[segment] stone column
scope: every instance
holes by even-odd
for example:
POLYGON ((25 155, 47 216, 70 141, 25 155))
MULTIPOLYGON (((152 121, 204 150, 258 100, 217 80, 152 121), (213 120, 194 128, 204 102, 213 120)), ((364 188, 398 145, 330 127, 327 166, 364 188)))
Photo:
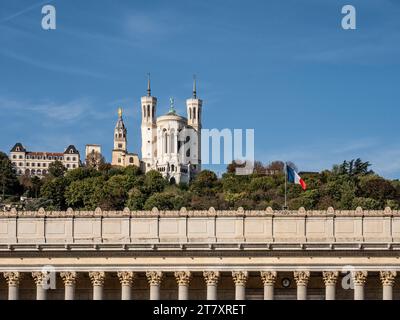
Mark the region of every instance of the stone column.
POLYGON ((93 271, 88 273, 93 286, 93 300, 103 300, 103 290, 105 278, 105 272, 103 271, 93 271))
POLYGON ((189 285, 192 275, 190 271, 178 271, 174 273, 176 280, 178 284, 178 300, 188 300, 189 298, 189 285))
POLYGON ((19 284, 22 277, 22 273, 18 272, 4 272, 3 274, 5 279, 6 279, 8 286, 8 300, 18 300, 19 298, 19 284))
POLYGON ((245 300, 245 288, 248 277, 248 272, 246 271, 233 271, 232 274, 233 280, 235 284, 235 300, 245 300))
POLYGON ((264 285, 264 300, 274 300, 274 287, 276 280, 277 276, 277 272, 275 271, 261 271, 261 278, 264 285))
POLYGON ((220 275, 219 271, 203 271, 203 276, 205 280, 207 288, 207 300, 217 300, 217 287, 220 275))
POLYGON ((367 271, 353 271, 351 273, 354 286, 354 300, 364 300, 364 288, 368 274, 367 271))
POLYGON ((335 300, 335 295, 336 285, 338 277, 338 271, 323 271, 323 278, 325 285, 325 293, 326 291, 325 298, 327 300, 335 300))
POLYGON ((397 273, 396 271, 380 271, 380 278, 382 283, 383 289, 383 300, 392 300, 393 298, 393 287, 397 273))
POLYGON ((132 283, 136 277, 135 273, 131 271, 119 271, 117 274, 121 284, 121 300, 131 300, 132 283))
POLYGON ((64 283, 65 287, 65 300, 74 300, 75 298, 75 286, 76 282, 77 274, 76 272, 72 272, 66 271, 60 273, 60 277, 61 277, 64 283))
POLYGON ((150 300, 159 300, 160 298, 160 285, 163 277, 163 273, 159 271, 149 271, 145 273, 148 280, 150 287, 150 300))
POLYGON ((32 272, 32 277, 33 277, 36 284, 36 299, 39 300, 46 300, 47 298, 47 289, 48 273, 46 272, 36 271, 38 272, 32 272))
POLYGON ((296 271, 294 272, 294 276, 297 286, 297 300, 306 300, 307 298, 307 287, 310 276, 310 272, 308 271, 296 271))

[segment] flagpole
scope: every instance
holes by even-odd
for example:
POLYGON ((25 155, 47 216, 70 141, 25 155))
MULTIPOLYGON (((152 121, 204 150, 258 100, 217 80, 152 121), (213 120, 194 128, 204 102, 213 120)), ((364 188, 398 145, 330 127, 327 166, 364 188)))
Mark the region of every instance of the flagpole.
POLYGON ((284 210, 288 209, 287 208, 287 165, 286 160, 284 165, 285 177, 285 191, 284 206, 284 210))

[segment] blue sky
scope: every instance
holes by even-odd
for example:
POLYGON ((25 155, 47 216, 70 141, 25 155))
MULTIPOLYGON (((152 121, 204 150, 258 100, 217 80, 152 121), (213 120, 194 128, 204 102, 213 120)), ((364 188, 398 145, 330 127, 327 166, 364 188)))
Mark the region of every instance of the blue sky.
MULTIPOLYGON (((203 127, 208 128, 255 128, 255 158, 266 163, 273 160, 290 160, 297 164, 300 170, 320 170, 347 159, 360 157, 371 162, 374 170, 385 177, 400 178, 400 146, 399 135, 400 103, 400 1, 394 0, 280 0, 262 1, 248 0, 156 1, 68 0, 43 1, 1 0, 0 6, 0 150, 8 152, 15 142, 22 142, 28 149, 36 151, 62 151, 68 144, 75 144, 83 156, 85 143, 97 143, 102 145, 104 155, 110 160, 114 127, 119 105, 125 109, 129 151, 140 153, 140 97, 146 93, 146 72, 151 72, 153 93, 158 99, 158 115, 168 112, 169 97, 174 97, 178 112, 185 113, 184 101, 191 95, 192 74, 197 74, 199 95, 203 100, 203 127), (57 14, 57 30, 46 31, 41 28, 41 7, 48 3, 55 6, 57 14), (357 30, 341 29, 341 7, 350 3, 357 8, 357 30)), ((222 167, 212 167, 219 172, 222 167)))

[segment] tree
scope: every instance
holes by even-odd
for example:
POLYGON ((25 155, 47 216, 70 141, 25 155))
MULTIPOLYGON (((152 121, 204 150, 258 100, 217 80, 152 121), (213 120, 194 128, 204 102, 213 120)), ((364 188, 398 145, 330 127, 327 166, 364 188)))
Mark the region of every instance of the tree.
POLYGON ((100 203, 104 196, 103 187, 105 182, 103 176, 99 176, 95 177, 91 177, 81 180, 76 180, 71 183, 67 188, 65 194, 66 204, 71 207, 75 209, 82 209, 93 210, 98 207, 100 203))
POLYGON ((57 160, 49 164, 48 171, 49 175, 56 178, 59 177, 63 176, 66 171, 66 169, 62 163, 61 161, 57 160))
POLYGON ((91 168, 98 169, 103 166, 104 166, 105 162, 105 160, 104 156, 100 153, 96 151, 93 150, 92 152, 88 154, 85 160, 85 163, 87 167, 91 168))
POLYGON ((46 179, 40 190, 40 196, 45 200, 49 200, 49 201, 55 209, 60 210, 66 209, 65 193, 67 185, 67 180, 61 176, 61 177, 46 179))
POLYGON ((155 170, 150 170, 150 171, 146 173, 144 181, 144 191, 149 194, 157 193, 162 191, 168 183, 162 176, 161 173, 155 170))
POLYGON ((192 182, 190 189, 193 192, 199 195, 213 195, 217 192, 216 188, 218 183, 217 175, 213 172, 208 170, 203 170, 198 174, 192 182))
POLYGON ((8 157, 4 152, 0 152, 0 182, 1 194, 3 201, 6 196, 10 196, 18 194, 20 190, 20 186, 15 172, 12 164, 8 157))

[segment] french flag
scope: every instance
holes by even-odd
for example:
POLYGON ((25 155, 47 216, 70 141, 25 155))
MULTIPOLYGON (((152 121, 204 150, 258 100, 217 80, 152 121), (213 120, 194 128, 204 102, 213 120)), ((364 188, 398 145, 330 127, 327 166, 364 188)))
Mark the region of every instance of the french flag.
POLYGON ((300 184, 303 190, 306 190, 306 184, 303 179, 299 176, 295 169, 290 165, 286 163, 286 169, 287 177, 287 181, 292 183, 299 184, 300 184))

